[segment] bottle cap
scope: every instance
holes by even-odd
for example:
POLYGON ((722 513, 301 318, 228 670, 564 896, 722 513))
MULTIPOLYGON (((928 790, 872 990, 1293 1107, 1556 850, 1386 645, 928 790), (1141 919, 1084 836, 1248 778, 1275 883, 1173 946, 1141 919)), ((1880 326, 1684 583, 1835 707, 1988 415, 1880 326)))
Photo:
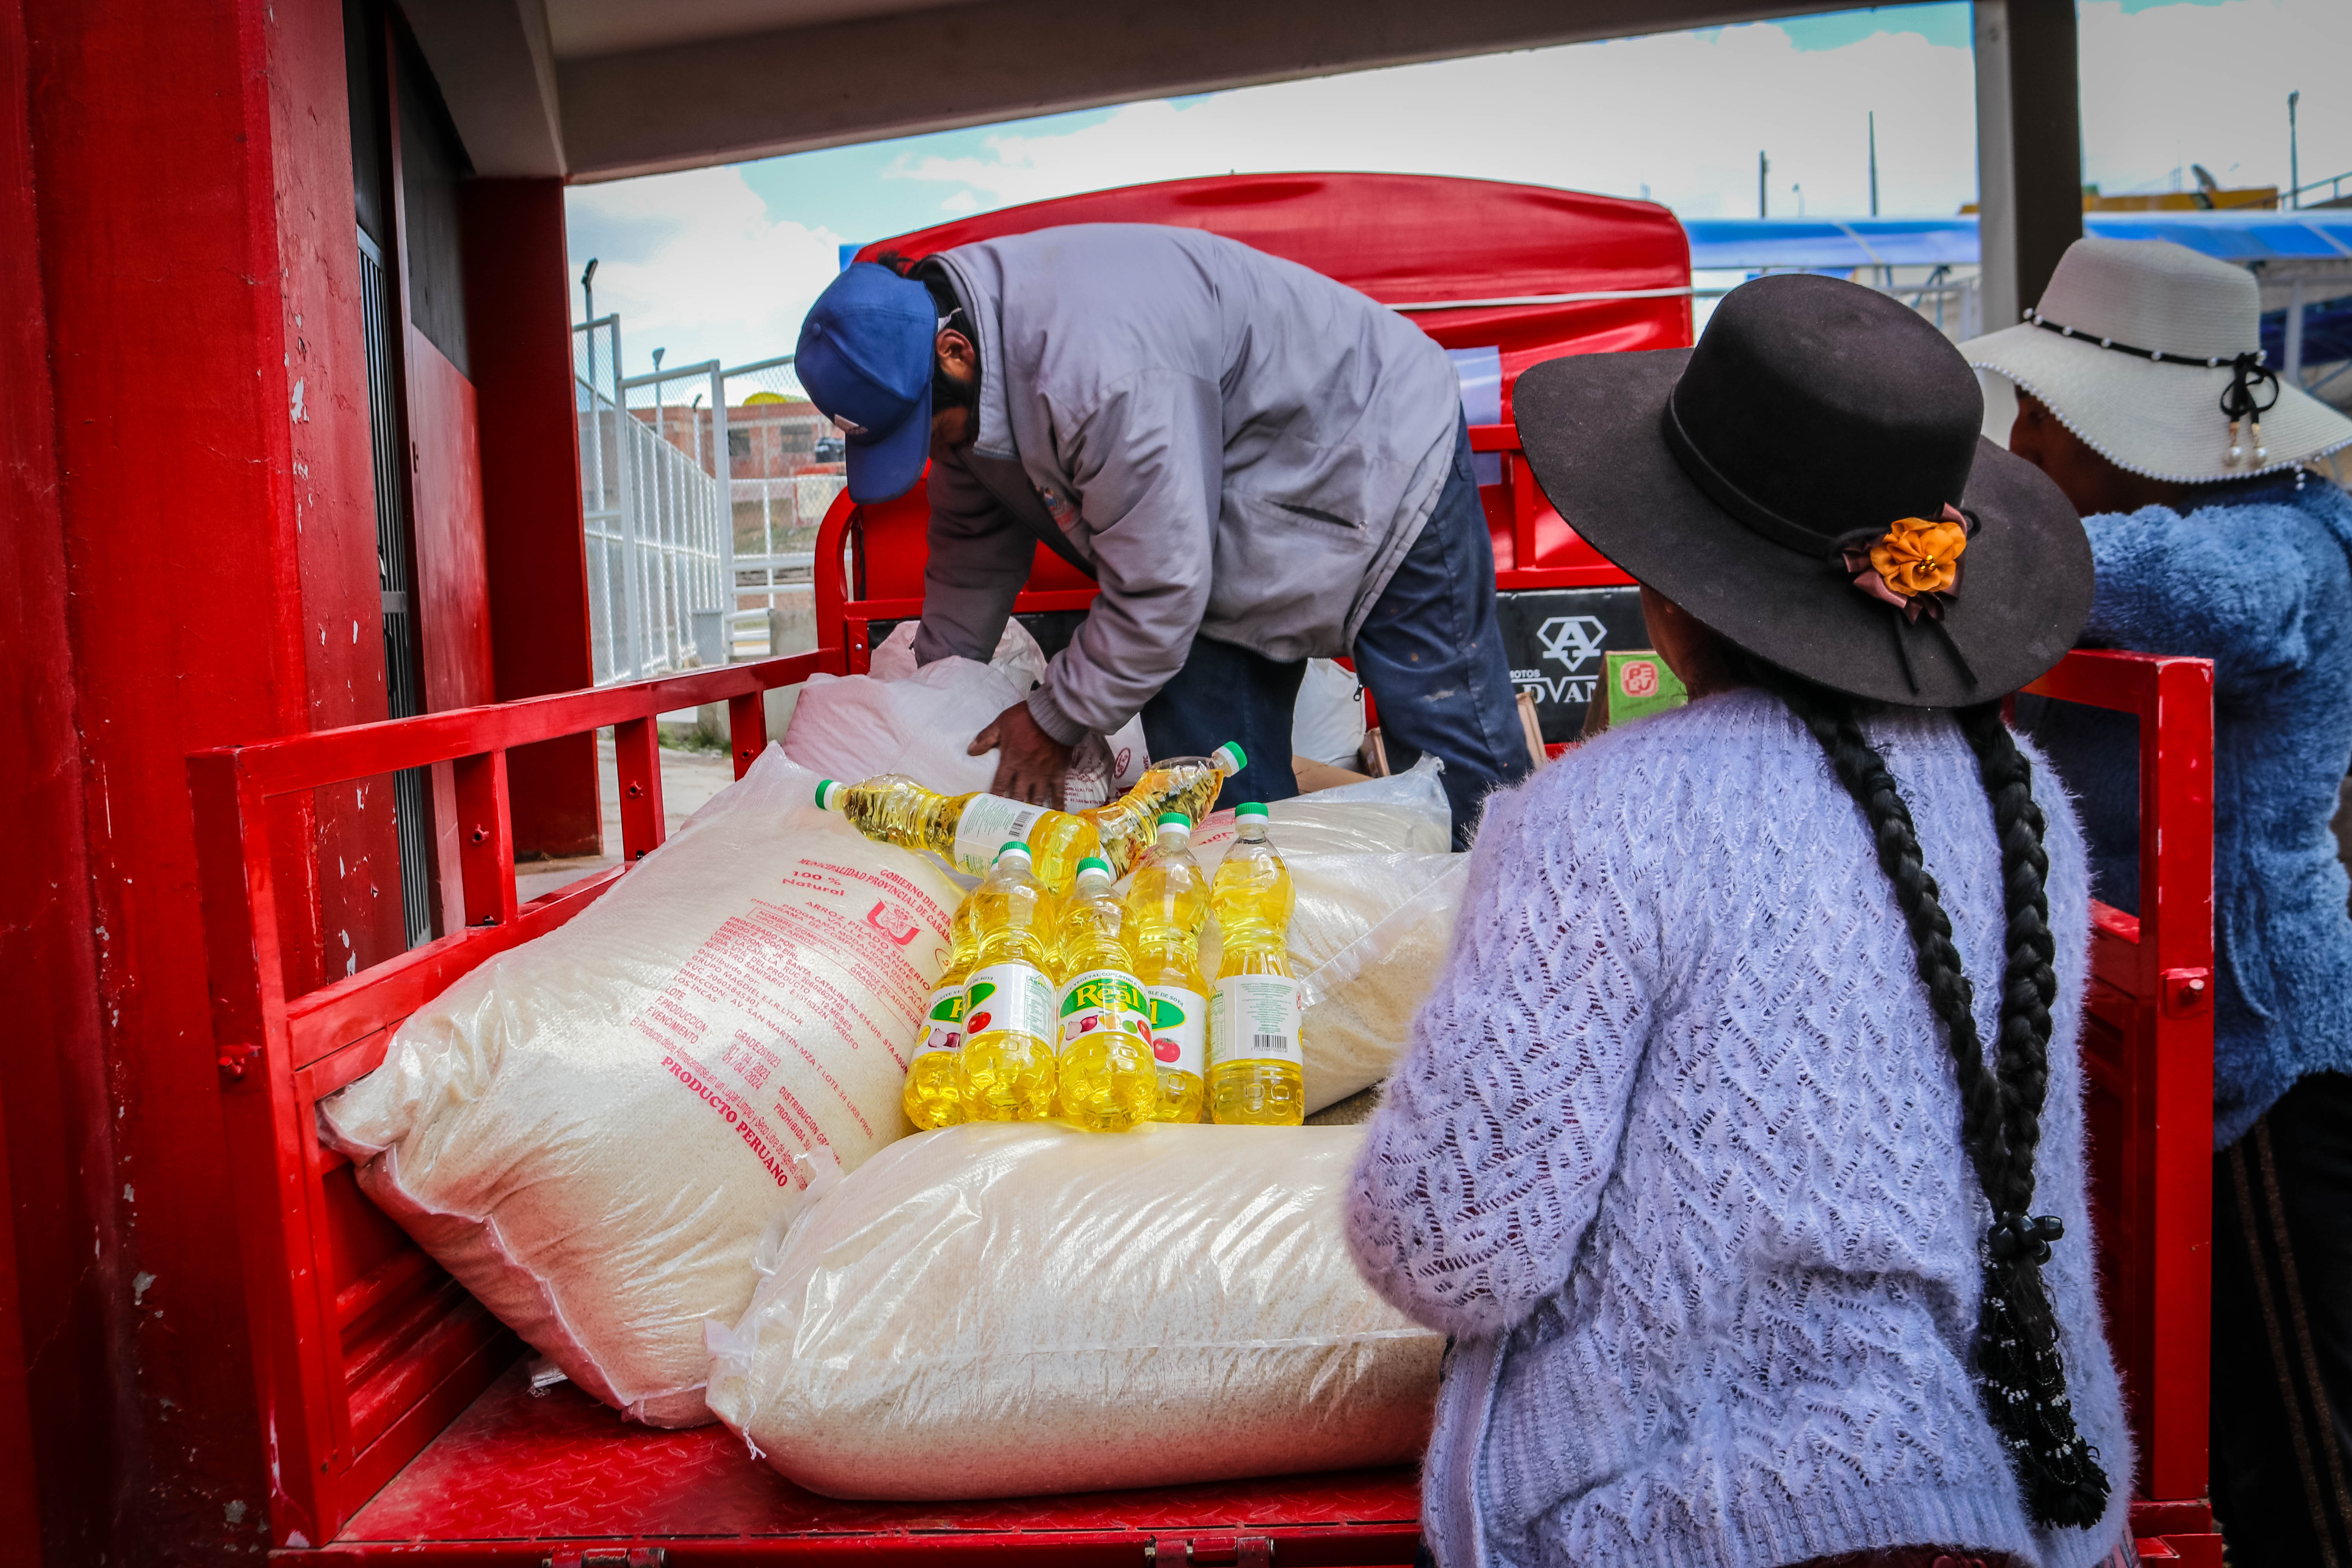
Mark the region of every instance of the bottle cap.
POLYGON ((1229 742, 1218 747, 1211 755, 1225 774, 1237 774, 1247 763, 1246 753, 1238 742, 1229 742))
POLYGON ((1016 853, 1025 860, 1031 858, 1031 850, 1029 845, 1024 840, 1010 840, 1002 845, 996 856, 1000 859, 1006 856, 1016 853))
POLYGON ((1189 833, 1193 825, 1192 820, 1186 813, 1179 811, 1170 811, 1160 814, 1156 820, 1156 826, 1162 826, 1172 825, 1181 826, 1189 833))
POLYGON ((815 787, 814 801, 819 807, 824 809, 834 809, 830 798, 836 795, 840 787, 833 779, 821 779, 815 787))
POLYGON ((1112 868, 1108 862, 1099 857, 1089 856, 1081 858, 1077 864, 1076 874, 1083 875, 1090 870, 1097 871, 1107 878, 1114 879, 1112 868))
POLYGON ((1251 802, 1239 805, 1235 808, 1236 818, 1250 817, 1264 819, 1269 816, 1268 806, 1263 803, 1251 802))

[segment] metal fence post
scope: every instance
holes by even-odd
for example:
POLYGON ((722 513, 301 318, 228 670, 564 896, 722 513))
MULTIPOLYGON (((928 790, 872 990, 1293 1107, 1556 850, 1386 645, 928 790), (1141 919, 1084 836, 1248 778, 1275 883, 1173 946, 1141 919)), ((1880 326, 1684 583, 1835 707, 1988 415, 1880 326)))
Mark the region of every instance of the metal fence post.
POLYGON ((733 662, 733 617, 737 605, 730 427, 725 372, 716 361, 710 371, 713 470, 717 482, 718 506, 718 551, 722 662, 733 662))
POLYGON ((619 372, 621 346, 617 316, 612 321, 612 359, 615 367, 614 401, 616 458, 620 495, 620 527, 625 607, 619 625, 626 627, 625 644, 615 651, 622 679, 635 679, 646 673, 640 621, 644 602, 644 568, 640 550, 640 501, 629 426, 632 420, 625 405, 626 391, 619 372))

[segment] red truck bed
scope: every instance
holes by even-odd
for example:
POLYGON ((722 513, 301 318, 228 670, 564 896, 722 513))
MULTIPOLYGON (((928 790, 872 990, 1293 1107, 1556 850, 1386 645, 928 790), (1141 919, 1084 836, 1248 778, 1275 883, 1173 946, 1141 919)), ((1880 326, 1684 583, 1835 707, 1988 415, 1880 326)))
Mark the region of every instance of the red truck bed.
MULTIPOLYGON (((664 835, 655 716, 703 702, 728 701, 740 773, 766 743, 761 691, 844 663, 838 646, 792 659, 210 751, 192 758, 222 1082, 257 1356, 257 1394, 275 1484, 268 1512, 277 1545, 356 1559, 427 1554, 459 1562, 597 1561, 652 1563, 850 1553, 877 1563, 950 1551, 980 1560, 1141 1563, 1189 1541, 1190 1562, 1246 1561, 1268 1541, 1292 1563, 1409 1562, 1416 1516, 1411 1474, 1400 1471, 955 1507, 874 1506, 820 1500, 779 1480, 720 1428, 670 1434, 631 1426, 566 1385, 534 1398, 523 1384, 518 1344, 358 1193, 346 1161, 317 1142, 314 1102, 375 1067, 405 1015, 485 958, 562 924, 627 871, 603 872, 524 906, 516 898, 504 777, 509 748, 612 724, 619 748, 625 858, 634 862, 664 835), (328 783, 436 763, 453 764, 460 804, 467 925, 459 932, 305 996, 285 994, 275 938, 278 879, 300 880, 299 853, 270 830, 289 799, 328 783)), ((2042 684, 2051 694, 2141 714, 2149 909, 2181 911, 2160 924, 2098 910, 2090 1047, 2100 1243, 2111 1326, 2136 1412, 2148 1523, 2213 1562, 2204 1511, 2205 1287, 2210 1083, 2210 672, 2205 662, 2113 653, 2074 655, 2042 684)))
MULTIPOLYGON (((349 1163, 317 1141, 314 1103, 374 1068, 408 1014, 486 958, 562 924, 628 872, 605 871, 525 905, 516 892, 506 769, 512 748, 611 726, 618 752, 624 859, 634 864, 665 834, 655 717, 705 703, 728 703, 739 775, 766 744, 763 690, 864 667, 869 627, 919 610, 922 537, 919 500, 828 516, 817 547, 818 652, 793 658, 225 748, 190 759, 220 1076, 268 1474, 270 1541, 288 1555, 649 1568, 656 1564, 845 1556, 877 1564, 946 1553, 978 1562, 1252 1563, 1367 1564, 1410 1562, 1417 1531, 1414 1479, 1405 1469, 976 1505, 872 1505, 822 1500, 782 1482, 719 1426, 677 1434, 631 1426, 566 1384, 533 1397, 517 1342, 357 1191, 349 1163), (463 930, 308 994, 289 992, 278 911, 312 885, 302 797, 323 786, 425 765, 451 770, 463 883, 463 930)), ((2088 1047, 2102 1282, 2138 1438, 2140 1529, 2150 1554, 2219 1563, 2204 1497, 2210 1121, 2211 669, 2203 661, 2105 653, 2073 655, 2039 689, 2140 717, 2145 921, 2098 909, 2088 1047)), ((1560 261, 1558 237, 1576 219, 1653 267, 1662 208, 1493 185, 1482 197, 1545 243, 1497 244, 1493 308, 1456 304, 1446 318, 1511 359, 1565 348, 1654 346, 1688 338, 1678 291, 1560 261), (1583 297, 1528 306, 1524 296, 1582 289, 1583 297)), ((1360 189, 1395 177, 1318 175, 1159 186, 1148 201, 1290 254, 1253 223, 1315 196, 1390 217, 1423 249, 1351 281, 1394 303, 1463 299, 1438 265, 1428 181, 1360 189)), ((1624 594, 1624 579, 1590 552, 1528 481, 1507 416, 1475 435, 1502 467, 1486 497, 1507 592, 1624 594)), ((1083 610, 1093 585, 1042 551, 1022 612, 1083 610)), ((1134 193, 1110 193, 1050 221, 1140 216, 1134 193)), ((1378 248, 1377 235, 1317 230, 1340 252, 1378 248)), ((1040 207, 989 216, 997 231, 1034 223, 1040 207)))
POLYGON ((671 1566, 778 1555, 845 1558, 873 1565, 958 1560, 1128 1565, 1151 1560, 1235 1563, 1245 1543, 1268 1542, 1284 1564, 1378 1564, 1411 1563, 1417 1536, 1417 1483, 1410 1469, 1395 1469, 1058 1498, 945 1504, 848 1503, 808 1494, 755 1461, 723 1426, 665 1432, 630 1425, 566 1384, 535 1397, 517 1363, 347 1524, 329 1555, 369 1560, 393 1549, 447 1563, 562 1562, 572 1549, 589 1553, 658 1551, 671 1566))

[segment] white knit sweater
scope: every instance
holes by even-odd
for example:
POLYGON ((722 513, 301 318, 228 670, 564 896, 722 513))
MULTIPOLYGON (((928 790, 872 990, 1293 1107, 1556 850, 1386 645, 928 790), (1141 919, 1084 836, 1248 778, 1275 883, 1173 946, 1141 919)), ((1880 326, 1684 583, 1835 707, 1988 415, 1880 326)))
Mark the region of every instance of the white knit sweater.
MULTIPOLYGON (((1915 952, 1857 807, 1815 742, 1774 698, 1739 690, 1601 736, 1491 803, 1480 832, 1454 948, 1372 1126, 1348 1212, 1352 1247, 1369 1281, 1407 1314, 1454 1336, 1424 1479, 1424 1528, 1442 1565, 1768 1565, 1906 1543, 2008 1552, 2044 1568, 2084 1568, 2122 1541, 2133 1454, 2093 1285, 2078 1053, 2089 929, 2084 855, 2074 809, 2037 757, 2059 989, 2034 1211, 2062 1216, 2067 1232, 2046 1269, 2078 1423, 2113 1481, 2109 1514, 2094 1531, 2034 1530, 1969 1373, 1990 1211, 1961 1146, 1955 1073, 1916 975, 1915 952)), ((1974 757, 1948 715, 1904 712, 1864 723, 1910 804, 1990 1041, 2004 960, 1998 845, 1974 757)))

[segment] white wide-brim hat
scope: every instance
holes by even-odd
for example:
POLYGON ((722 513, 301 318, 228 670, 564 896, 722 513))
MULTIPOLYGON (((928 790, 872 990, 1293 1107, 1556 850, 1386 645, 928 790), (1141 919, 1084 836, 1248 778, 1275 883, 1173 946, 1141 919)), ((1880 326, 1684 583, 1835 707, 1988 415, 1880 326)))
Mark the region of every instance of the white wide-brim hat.
POLYGON ((1960 351, 1974 367, 1997 373, 2033 397, 2095 452, 2124 469, 2164 481, 2205 482, 2238 479, 2285 469, 2352 444, 2352 421, 2298 388, 2286 385, 2261 361, 2259 284, 2250 272, 2168 241, 2129 241, 2086 237, 2070 246, 2025 323, 1964 342, 1960 351), (2252 419, 2234 422, 2225 408, 2234 387, 2265 408, 2252 419))

